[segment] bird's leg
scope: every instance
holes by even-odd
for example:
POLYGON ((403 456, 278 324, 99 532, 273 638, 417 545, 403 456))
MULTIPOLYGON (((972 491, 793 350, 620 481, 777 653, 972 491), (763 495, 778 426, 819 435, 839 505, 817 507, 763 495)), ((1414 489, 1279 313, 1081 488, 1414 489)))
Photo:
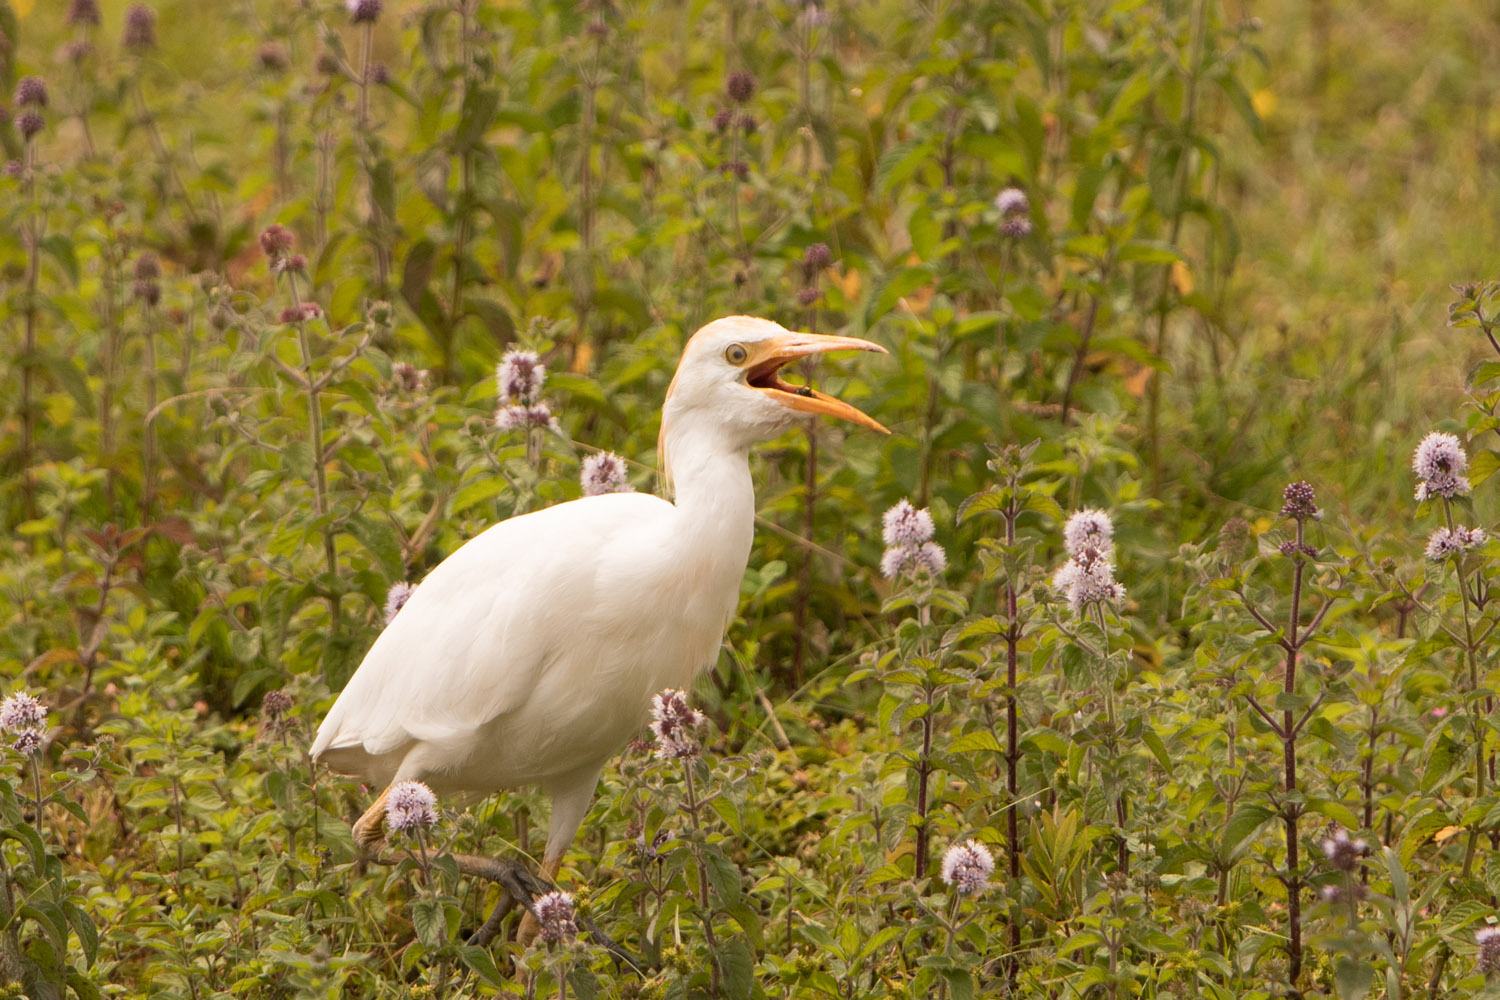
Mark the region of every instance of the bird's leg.
POLYGON ((367 862, 378 860, 385 842, 384 829, 385 813, 389 790, 388 786, 352 826, 353 838, 359 855, 358 864, 361 874, 367 862))
MULTIPOLYGON (((540 926, 533 912, 528 907, 528 912, 523 916, 517 932, 517 942, 524 946, 529 946, 535 939, 540 931, 540 926)), ((557 857, 545 857, 541 867, 541 875, 549 883, 555 883, 557 874, 561 866, 562 858, 560 853, 557 857)))

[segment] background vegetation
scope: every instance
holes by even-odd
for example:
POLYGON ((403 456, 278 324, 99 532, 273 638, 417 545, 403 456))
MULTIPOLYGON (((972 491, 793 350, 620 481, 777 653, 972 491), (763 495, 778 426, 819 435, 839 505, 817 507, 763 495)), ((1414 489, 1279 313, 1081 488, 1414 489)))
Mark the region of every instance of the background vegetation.
MULTIPOLYGON (((0 757, 0 989, 51 996, 385 996, 560 992, 663 996, 1473 996, 1500 966, 1475 940, 1500 906, 1493 685, 1495 543, 1428 560, 1427 535, 1444 523, 1494 526, 1495 296, 1493 272, 1496 22, 1486 4, 1064 1, 423 3, 262 0, 220 4, 0 1, 0 130, 1 377, 0 676, 49 707, 43 745, 0 757), (821 363, 816 381, 894 428, 889 440, 827 424, 786 436, 755 457, 762 520, 727 652, 695 694, 716 735, 687 766, 632 747, 610 769, 564 874, 586 914, 637 961, 623 966, 591 936, 553 947, 466 946, 495 894, 439 863, 357 872, 347 828, 369 793, 307 766, 310 733, 380 627, 384 600, 493 520, 579 495, 578 461, 599 448, 629 457, 638 489, 652 488, 657 411, 684 339, 704 321, 736 311, 881 341, 893 356, 821 363), (1051 584, 1069 512, 1108 510, 1123 599, 1074 611, 1051 584), (497 430, 493 365, 511 344, 542 352, 555 430, 497 430), (902 497, 932 509, 948 569, 881 578, 880 515, 902 497), (1461 436, 1474 496, 1415 504, 1411 451, 1434 428, 1461 436), (997 858, 985 891, 967 896, 938 876, 942 852, 972 837, 997 858), (284 225, 306 263, 273 274, 258 237, 284 225), (1318 519, 1282 490, 1310 482, 1318 519)), ((526 855, 545 807, 528 791, 444 812, 436 847, 526 855)))

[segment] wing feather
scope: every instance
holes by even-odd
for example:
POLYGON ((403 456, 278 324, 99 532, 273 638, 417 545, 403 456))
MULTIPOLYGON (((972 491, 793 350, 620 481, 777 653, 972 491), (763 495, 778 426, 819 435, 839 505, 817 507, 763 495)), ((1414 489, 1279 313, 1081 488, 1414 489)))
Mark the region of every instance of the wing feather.
POLYGON ((580 625, 603 598, 598 594, 601 550, 622 548, 621 539, 647 539, 671 517, 672 505, 649 494, 610 494, 566 503, 496 524, 455 551, 420 583, 400 612, 377 639, 320 727, 312 749, 314 757, 330 752, 330 762, 361 773, 360 758, 389 758, 416 742, 461 748, 499 716, 523 710, 532 694, 543 687, 544 674, 565 650, 578 647, 580 625))

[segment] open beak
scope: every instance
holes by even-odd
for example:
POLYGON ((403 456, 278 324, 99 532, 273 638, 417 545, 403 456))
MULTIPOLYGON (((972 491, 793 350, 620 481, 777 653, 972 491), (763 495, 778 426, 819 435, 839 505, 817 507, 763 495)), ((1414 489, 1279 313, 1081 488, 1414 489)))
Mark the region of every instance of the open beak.
POLYGON ((882 433, 891 433, 883 425, 851 405, 809 387, 789 384, 780 378, 778 370, 792 361, 831 351, 854 350, 887 353, 886 348, 859 338, 801 333, 790 333, 759 342, 754 358, 746 367, 745 381, 750 387, 769 394, 780 404, 796 411, 837 417, 882 433))

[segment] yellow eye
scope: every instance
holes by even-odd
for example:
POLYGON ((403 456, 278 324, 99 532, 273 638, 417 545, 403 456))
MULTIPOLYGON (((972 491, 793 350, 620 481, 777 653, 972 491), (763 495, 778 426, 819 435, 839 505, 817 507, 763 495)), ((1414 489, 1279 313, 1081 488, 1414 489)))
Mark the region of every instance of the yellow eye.
POLYGON ((728 346, 725 350, 724 357, 730 364, 737 365, 741 365, 745 363, 748 357, 748 353, 745 347, 740 344, 736 343, 728 346))

